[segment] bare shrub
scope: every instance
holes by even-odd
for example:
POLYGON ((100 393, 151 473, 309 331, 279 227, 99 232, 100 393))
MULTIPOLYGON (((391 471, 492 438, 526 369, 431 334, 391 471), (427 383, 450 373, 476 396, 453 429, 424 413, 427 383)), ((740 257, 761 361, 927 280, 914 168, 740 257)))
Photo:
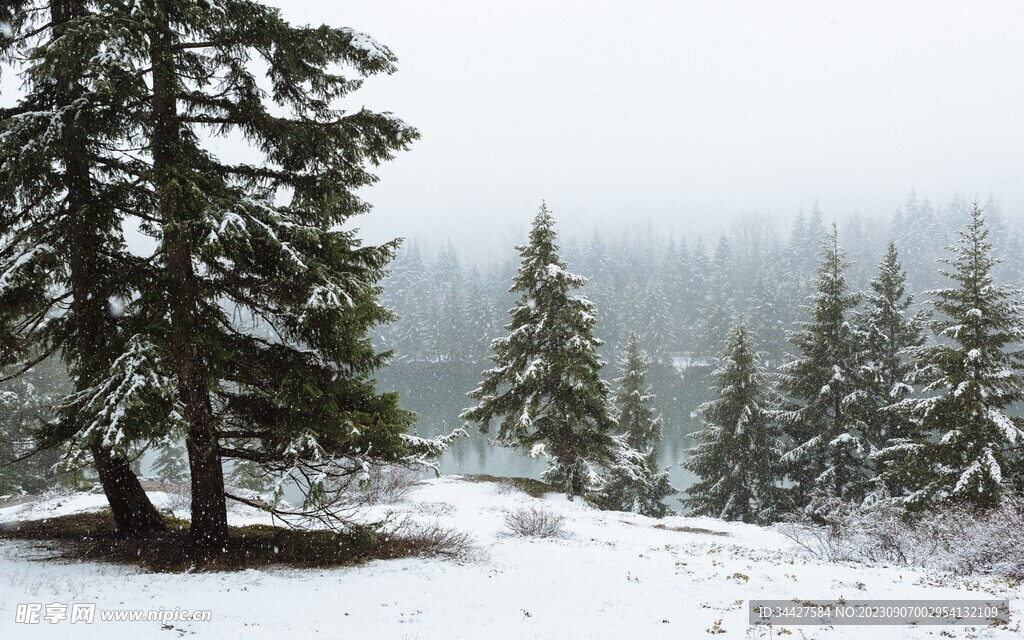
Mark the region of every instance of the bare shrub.
POLYGON ((368 472, 368 478, 360 485, 359 490, 366 502, 370 504, 393 504, 403 501, 419 482, 418 475, 414 470, 398 466, 374 466, 368 472))
POLYGON ((185 483, 170 484, 166 489, 167 497, 167 507, 170 511, 172 516, 177 517, 189 516, 191 506, 191 488, 189 484, 185 483))
POLYGON ((1018 534, 1024 529, 1024 505, 1008 500, 1000 507, 983 513, 967 507, 948 507, 935 513, 911 515, 896 506, 889 505, 864 508, 845 505, 822 517, 824 524, 818 524, 805 521, 780 524, 777 528, 815 558, 831 561, 845 561, 892 564, 933 569, 961 575, 977 573, 1024 579, 1024 538, 1018 534))
POLYGON ((557 538, 565 536, 564 517, 557 512, 539 507, 531 506, 516 509, 505 513, 505 524, 509 534, 522 537, 557 538))
POLYGON ((395 551, 405 555, 424 557, 441 557, 454 560, 467 561, 482 558, 483 552, 468 533, 451 527, 444 526, 437 522, 421 523, 406 519, 382 532, 381 536, 385 546, 391 546, 395 551))

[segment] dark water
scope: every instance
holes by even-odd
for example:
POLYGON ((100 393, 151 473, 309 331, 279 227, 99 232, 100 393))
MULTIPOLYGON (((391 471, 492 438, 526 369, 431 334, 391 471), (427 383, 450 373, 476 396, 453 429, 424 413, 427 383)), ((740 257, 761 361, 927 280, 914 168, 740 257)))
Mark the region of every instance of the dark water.
MULTIPOLYGON (((390 365, 378 375, 380 389, 400 392, 402 406, 419 414, 419 421, 415 429, 421 436, 432 436, 449 432, 461 426, 458 415, 462 409, 472 404, 465 394, 479 385, 481 366, 475 365, 443 363, 417 363, 401 362, 390 365)), ((655 406, 664 419, 664 437, 660 447, 661 466, 670 469, 673 484, 680 489, 688 487, 694 478, 678 464, 684 458, 686 449, 694 445, 688 435, 699 427, 691 412, 711 395, 707 390, 710 383, 706 370, 692 369, 682 377, 670 366, 653 365, 648 378, 656 397, 655 406)), ((440 461, 441 471, 446 474, 462 474, 481 473, 503 476, 538 477, 545 467, 544 461, 531 459, 523 452, 489 444, 489 436, 472 427, 467 430, 471 437, 460 439, 440 461)))

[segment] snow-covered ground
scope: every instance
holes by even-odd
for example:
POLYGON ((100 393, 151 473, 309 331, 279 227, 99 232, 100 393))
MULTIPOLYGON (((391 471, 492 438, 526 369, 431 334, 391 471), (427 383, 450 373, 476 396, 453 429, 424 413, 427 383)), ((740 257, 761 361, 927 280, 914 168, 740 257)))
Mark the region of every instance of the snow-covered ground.
MULTIPOLYGON (((1019 638, 1022 589, 994 579, 949 577, 903 568, 824 564, 803 556, 786 537, 772 530, 702 518, 673 517, 654 520, 630 514, 598 511, 553 493, 540 500, 500 485, 449 477, 425 482, 389 510, 426 522, 436 522, 471 533, 481 551, 472 560, 410 559, 372 562, 363 566, 326 570, 269 569, 230 573, 151 574, 125 566, 43 561, 50 554, 26 542, 0 541, 0 638, 155 638, 190 637, 218 639, 342 638, 346 639, 521 638, 698 638, 717 625, 725 637, 769 637, 751 634, 747 622, 748 599, 1010 598, 1011 628, 804 626, 774 629, 774 637, 815 638, 1019 638), (49 604, 96 603, 97 610, 154 609, 211 610, 210 621, 132 622, 96 621, 17 624, 17 604, 49 604), (505 512, 534 504, 564 514, 568 536, 561 539, 525 539, 506 535, 505 512), (709 530, 726 534, 677 531, 672 527, 709 530)), ((45 517, 104 507, 103 495, 54 496, 0 510, 0 522, 45 517)), ((254 513, 234 512, 234 523, 252 522, 254 513)), ((174 497, 152 493, 155 503, 167 505, 174 497)))

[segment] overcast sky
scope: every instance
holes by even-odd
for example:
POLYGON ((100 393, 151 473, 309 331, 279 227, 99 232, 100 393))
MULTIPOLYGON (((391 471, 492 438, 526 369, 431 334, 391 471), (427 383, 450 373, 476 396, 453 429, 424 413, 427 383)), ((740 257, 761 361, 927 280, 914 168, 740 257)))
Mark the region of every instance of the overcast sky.
POLYGON ((958 191, 968 197, 995 195, 1009 212, 1019 212, 1024 198, 1024 3, 1017 1, 755 1, 654 2, 446 0, 440 3, 409 0, 273 0, 294 23, 323 22, 361 29, 392 48, 401 59, 397 75, 371 79, 349 104, 392 111, 421 130, 423 139, 378 173, 383 181, 365 194, 376 210, 358 224, 375 240, 388 236, 507 236, 521 230, 544 198, 567 228, 628 217, 677 231, 751 210, 786 217, 818 200, 826 214, 890 212, 912 189, 941 203, 958 191))
POLYGON ((630 215, 679 230, 700 216, 716 219, 748 210, 787 215, 818 200, 827 214, 888 212, 912 189, 941 202, 956 193, 996 196, 1007 209, 1018 212, 1024 191, 1024 3, 1017 1, 680 2, 518 1, 276 0, 293 21, 324 21, 363 30, 394 49, 400 60, 398 74, 369 82, 354 103, 391 110, 422 130, 423 139, 380 174, 383 182, 367 194, 377 210, 361 224, 369 231, 404 235, 485 232, 521 226, 544 197, 565 224, 630 215))

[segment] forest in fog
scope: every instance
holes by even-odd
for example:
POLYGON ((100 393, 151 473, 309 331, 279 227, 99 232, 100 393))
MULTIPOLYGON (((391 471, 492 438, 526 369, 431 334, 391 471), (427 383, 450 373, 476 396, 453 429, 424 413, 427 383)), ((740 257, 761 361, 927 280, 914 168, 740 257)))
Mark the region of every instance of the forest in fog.
MULTIPOLYGON (((670 364, 673 357, 702 362, 718 357, 732 319, 745 314, 769 362, 780 364, 789 346, 786 339, 813 289, 822 244, 833 221, 850 264, 845 275, 853 289, 866 289, 890 239, 897 247, 917 309, 927 300, 924 292, 944 285, 938 260, 969 216, 970 202, 962 196, 939 205, 911 191, 905 202, 887 217, 820 211, 818 207, 796 213, 790 223, 755 213, 739 215, 717 235, 671 235, 650 228, 622 233, 616 228, 599 228, 576 235, 562 231, 562 255, 572 270, 588 278, 585 293, 599 308, 598 336, 606 342, 601 353, 609 360, 620 354, 630 330, 637 332, 646 351, 657 362, 670 364)), ((449 242, 414 237, 405 240, 385 281, 382 302, 398 314, 398 320, 376 333, 379 345, 393 350, 396 362, 484 363, 488 355, 490 341, 500 335, 514 298, 507 290, 518 259, 510 246, 480 261, 475 252, 449 242)), ((1003 214, 997 200, 990 197, 981 204, 992 232, 993 253, 1003 261, 996 274, 1004 282, 1024 285, 1024 225, 1017 214, 1003 214)))

